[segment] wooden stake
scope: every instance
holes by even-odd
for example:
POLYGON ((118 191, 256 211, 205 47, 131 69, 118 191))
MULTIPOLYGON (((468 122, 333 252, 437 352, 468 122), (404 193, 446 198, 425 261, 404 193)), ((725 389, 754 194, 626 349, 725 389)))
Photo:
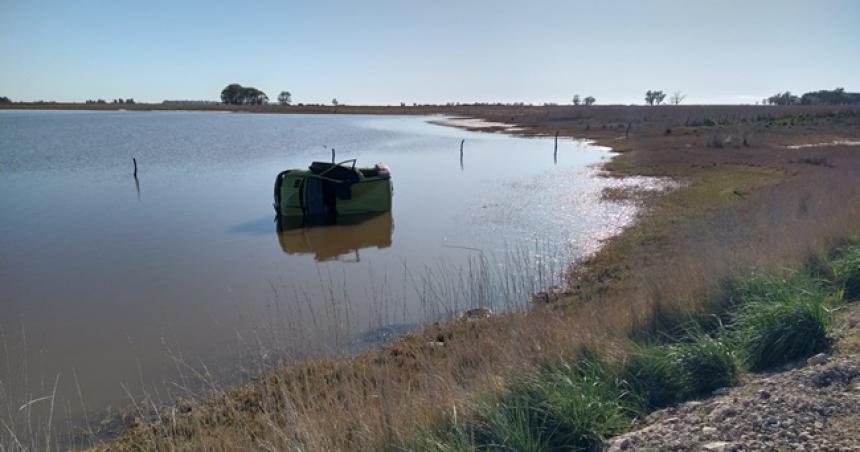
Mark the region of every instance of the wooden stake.
POLYGON ((463 168, 463 163, 464 155, 463 148, 465 139, 462 139, 460 145, 460 161, 461 171, 463 168))
POLYGON ((136 158, 133 157, 134 172, 133 175, 135 181, 135 185, 138 199, 140 202, 140 191, 138 175, 137 176, 138 170, 137 165, 136 158))
POLYGON ((558 141, 558 137, 559 133, 557 130, 555 133, 554 158, 554 163, 557 163, 557 159, 558 141))
POLYGON ((332 148, 331 150, 332 160, 333 165, 335 162, 335 148, 332 148))

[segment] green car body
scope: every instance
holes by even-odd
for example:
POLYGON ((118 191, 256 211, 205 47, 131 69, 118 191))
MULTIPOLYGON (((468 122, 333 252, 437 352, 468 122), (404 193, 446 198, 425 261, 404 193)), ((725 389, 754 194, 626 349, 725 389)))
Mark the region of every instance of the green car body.
POLYGON ((354 159, 339 163, 314 162, 307 170, 289 170, 281 172, 275 179, 274 206, 279 219, 293 223, 298 221, 304 224, 307 220, 329 220, 342 216, 380 213, 390 211, 392 202, 392 186, 390 172, 384 165, 377 165, 371 168, 356 168, 354 159))

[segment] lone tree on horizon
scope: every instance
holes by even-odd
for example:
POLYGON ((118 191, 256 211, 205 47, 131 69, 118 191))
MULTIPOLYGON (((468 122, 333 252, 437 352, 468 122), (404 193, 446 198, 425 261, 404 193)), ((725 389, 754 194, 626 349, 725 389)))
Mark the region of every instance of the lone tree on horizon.
POLYGON ((590 106, 594 104, 596 100, 593 96, 588 96, 583 101, 585 106, 590 106))
POLYGON ((278 96, 277 101, 282 105, 290 105, 291 103, 291 93, 288 91, 282 91, 278 96))
POLYGON ((333 98, 331 102, 332 105, 334 106, 338 106, 339 104, 338 100, 335 98, 333 98))
POLYGON ((678 105, 687 97, 681 91, 675 91, 669 99, 670 104, 674 105, 678 105))
POLYGON ((666 95, 662 90, 650 90, 646 92, 645 99, 646 103, 651 106, 655 105, 659 105, 665 99, 666 95))
POLYGON ((575 95, 574 95, 572 100, 573 104, 577 106, 581 104, 581 99, 579 95, 577 94, 575 95))

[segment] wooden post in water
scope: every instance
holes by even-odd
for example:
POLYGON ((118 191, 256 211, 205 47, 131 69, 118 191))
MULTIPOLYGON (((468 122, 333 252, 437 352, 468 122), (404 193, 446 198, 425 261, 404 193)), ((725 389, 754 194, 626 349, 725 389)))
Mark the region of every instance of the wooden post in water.
POLYGON ((558 137, 559 133, 557 130, 555 133, 554 158, 554 163, 557 164, 557 159, 558 141, 558 137))
POLYGON ((334 156, 336 155, 335 148, 332 148, 331 150, 332 160, 332 164, 336 163, 335 162, 336 157, 334 156))
POLYGON ((138 199, 140 202, 140 192, 139 181, 137 173, 138 173, 138 169, 137 165, 136 158, 133 157, 133 161, 134 169, 133 176, 135 181, 135 185, 138 199))
POLYGON ((464 166, 463 163, 464 155, 463 148, 465 139, 462 139, 460 145, 460 164, 461 170, 462 170, 464 166))

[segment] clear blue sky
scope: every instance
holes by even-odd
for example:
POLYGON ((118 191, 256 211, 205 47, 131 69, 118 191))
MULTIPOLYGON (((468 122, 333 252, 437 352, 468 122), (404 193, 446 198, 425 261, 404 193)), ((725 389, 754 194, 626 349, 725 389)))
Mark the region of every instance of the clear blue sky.
POLYGON ((573 94, 594 95, 600 103, 640 103, 647 88, 686 92, 688 103, 750 103, 781 90, 798 92, 843 86, 850 91, 860 91, 860 1, 732 1, 519 1, 512 0, 356 1, 85 1, 0 0, 0 95, 19 100, 82 101, 89 98, 132 97, 142 102, 169 99, 217 99, 224 85, 235 82, 260 88, 274 99, 281 90, 291 90, 295 102, 328 102, 334 97, 348 104, 396 104, 400 102, 511 101, 568 103, 573 94))

